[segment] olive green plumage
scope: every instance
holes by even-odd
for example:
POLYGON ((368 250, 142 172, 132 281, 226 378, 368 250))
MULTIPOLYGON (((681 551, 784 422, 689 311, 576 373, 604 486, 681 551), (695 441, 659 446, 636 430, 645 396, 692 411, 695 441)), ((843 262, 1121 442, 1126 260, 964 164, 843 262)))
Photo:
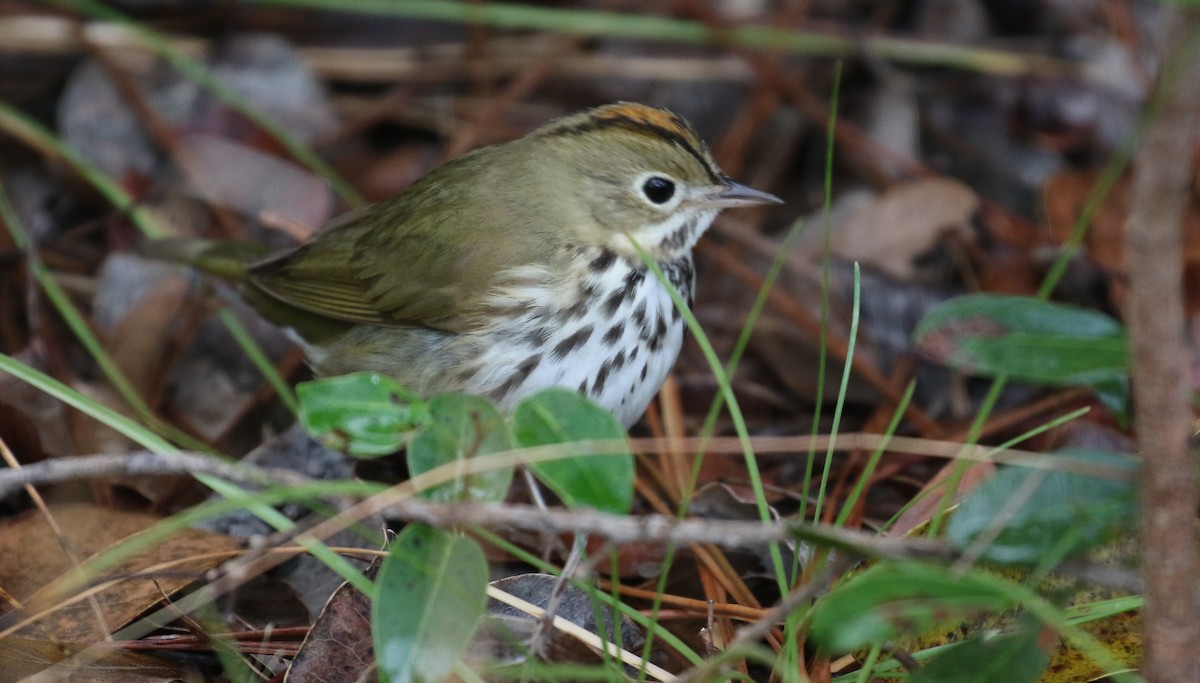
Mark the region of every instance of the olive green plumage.
POLYGON ((149 253, 241 282, 243 296, 270 321, 293 329, 302 340, 317 371, 330 374, 362 369, 382 371, 425 393, 464 390, 487 394, 505 404, 542 386, 563 385, 586 390, 604 363, 625 352, 621 370, 607 370, 598 392, 628 423, 637 417, 674 359, 682 332, 660 286, 646 272, 630 241, 632 237, 691 287, 690 249, 720 208, 779 201, 726 179, 690 126, 675 114, 635 104, 615 104, 560 119, 518 140, 477 150, 437 168, 394 199, 343 214, 299 247, 271 255, 257 246, 188 241, 150 245, 149 253), (651 370, 624 369, 634 348, 646 347, 663 317, 672 318, 671 350, 651 370), (635 404, 606 386, 613 373, 626 373, 638 387, 635 404), (621 316, 649 317, 628 334, 612 325, 621 316), (536 367, 544 363, 563 363, 563 371, 536 367), (610 333, 602 339, 598 328, 606 324, 610 333))

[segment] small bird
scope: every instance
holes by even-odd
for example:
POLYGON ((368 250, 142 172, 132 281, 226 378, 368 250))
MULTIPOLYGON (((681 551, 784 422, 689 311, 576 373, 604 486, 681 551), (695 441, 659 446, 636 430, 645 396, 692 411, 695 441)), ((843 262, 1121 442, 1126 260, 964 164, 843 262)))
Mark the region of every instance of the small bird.
POLYGON ((776 196, 733 182, 718 169, 706 145, 682 117, 665 110, 632 103, 614 103, 555 120, 519 139, 475 150, 434 170, 393 199, 340 215, 301 246, 277 253, 243 243, 188 240, 152 243, 149 253, 239 281, 241 296, 267 319, 288 329, 303 347, 314 371, 321 376, 369 370, 388 375, 422 396, 458 391, 488 396, 504 411, 535 391, 550 387, 573 388, 612 412, 627 428, 638 420, 674 365, 684 337, 684 324, 667 291, 639 257, 632 240, 641 245, 690 304, 694 287, 693 246, 722 208, 781 203, 776 196))

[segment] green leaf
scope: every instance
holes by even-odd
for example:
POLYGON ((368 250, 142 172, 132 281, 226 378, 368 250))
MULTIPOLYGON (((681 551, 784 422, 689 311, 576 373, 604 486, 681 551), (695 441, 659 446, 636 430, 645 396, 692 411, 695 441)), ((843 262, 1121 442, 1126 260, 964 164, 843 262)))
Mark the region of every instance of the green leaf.
POLYGON ((959 643, 920 668, 908 679, 908 683, 1036 683, 1048 665, 1051 655, 1059 640, 1051 633, 1046 633, 1035 624, 1031 624, 1017 632, 986 639, 974 638, 959 643))
POLYGON ((1091 338, 1124 336, 1124 327, 1111 317, 1091 310, 1022 296, 987 294, 972 294, 954 298, 939 306, 922 320, 914 334, 918 338, 951 324, 958 325, 974 320, 979 324, 1017 330, 1036 331, 1064 336, 1091 338))
MULTIPOLYGON (((532 447, 586 440, 624 440, 626 436, 624 429, 612 414, 574 391, 554 388, 539 392, 521 402, 516 410, 513 422, 513 431, 519 447, 532 447)), ((559 460, 530 463, 530 469, 571 508, 585 506, 612 513, 627 513, 632 505, 634 470, 632 454, 626 447, 610 454, 563 457, 559 460)))
POLYGON ((960 623, 982 613, 1003 611, 1014 606, 1009 597, 997 591, 993 578, 985 580, 968 573, 960 575, 946 568, 917 562, 895 563, 889 562, 874 566, 841 585, 814 606, 811 632, 815 643, 828 652, 841 653, 907 637, 915 637, 941 626, 960 623))
MULTIPOLYGON (((428 402, 429 423, 407 446, 407 461, 411 474, 416 475, 444 464, 466 460, 478 456, 512 449, 514 445, 506 424, 494 405, 485 398, 459 393, 436 396, 428 402)), ((422 496, 431 500, 448 502, 468 500, 481 501, 500 501, 505 498, 512 478, 512 468, 463 475, 454 481, 422 492, 422 496)))
POLYGON ((1128 343, 1124 328, 1112 318, 1094 311, 1025 297, 978 294, 960 297, 946 302, 925 317, 914 332, 914 340, 921 350, 938 362, 980 375, 1006 374, 1020 381, 1056 386, 1085 385, 1096 387, 1107 405, 1122 410, 1128 397, 1128 343))
POLYGON ((300 405, 299 420, 309 434, 329 447, 347 452, 355 456, 373 457, 393 453, 403 446, 411 432, 428 421, 427 406, 421 398, 401 386, 391 378, 375 373, 361 372, 302 383, 296 388, 300 405))
MULTIPOLYGON (((1051 554, 1061 556, 1083 552, 1107 541, 1120 531, 1135 533, 1138 515, 1135 485, 1131 482, 1064 471, 1032 470, 1013 467, 1001 470, 974 489, 956 510, 947 529, 947 540, 961 548, 969 546, 981 535, 992 536, 998 523, 1004 527, 988 545, 983 557, 994 562, 1034 564, 1051 554), (1027 481, 1038 486, 1020 507, 1011 510, 1013 496, 1020 494, 1027 481)), ((1135 460, 1123 454, 1065 450, 1055 453, 1065 460, 1084 461, 1130 473, 1135 471, 1135 460)))
POLYGON ((1048 384, 1091 384, 1125 376, 1128 362, 1127 341, 1124 337, 1081 338, 1032 332, 1013 331, 998 337, 982 336, 962 339, 957 362, 978 372, 993 374, 1006 373, 1025 381, 1048 384))
POLYGON ((414 524, 406 527, 393 542, 378 574, 372 616, 375 656, 382 679, 393 683, 436 682, 445 679, 466 650, 486 604, 487 564, 482 550, 473 539, 414 524))

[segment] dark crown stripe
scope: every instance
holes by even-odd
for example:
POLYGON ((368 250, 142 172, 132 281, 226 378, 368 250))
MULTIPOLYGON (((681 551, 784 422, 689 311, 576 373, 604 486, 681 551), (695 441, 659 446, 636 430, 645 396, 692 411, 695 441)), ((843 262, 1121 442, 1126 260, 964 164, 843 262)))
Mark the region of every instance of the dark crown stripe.
POLYGON ((609 128, 619 128, 651 137, 668 141, 679 147, 696 159, 714 184, 723 183, 722 176, 709 157, 698 149, 693 142, 697 137, 680 117, 661 110, 649 110, 657 114, 652 118, 636 113, 631 114, 618 110, 606 112, 602 115, 587 119, 575 124, 556 127, 546 132, 552 135, 571 135, 609 128))

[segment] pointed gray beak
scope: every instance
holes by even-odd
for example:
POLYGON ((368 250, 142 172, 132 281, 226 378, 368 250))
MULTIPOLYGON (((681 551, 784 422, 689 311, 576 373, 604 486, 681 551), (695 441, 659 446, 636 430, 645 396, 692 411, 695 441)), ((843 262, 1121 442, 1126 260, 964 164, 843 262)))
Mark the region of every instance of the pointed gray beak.
POLYGON ((704 203, 715 208, 726 208, 752 206, 768 204, 783 204, 783 200, 771 194, 731 181, 726 180, 722 185, 715 186, 712 192, 705 197, 704 203))

